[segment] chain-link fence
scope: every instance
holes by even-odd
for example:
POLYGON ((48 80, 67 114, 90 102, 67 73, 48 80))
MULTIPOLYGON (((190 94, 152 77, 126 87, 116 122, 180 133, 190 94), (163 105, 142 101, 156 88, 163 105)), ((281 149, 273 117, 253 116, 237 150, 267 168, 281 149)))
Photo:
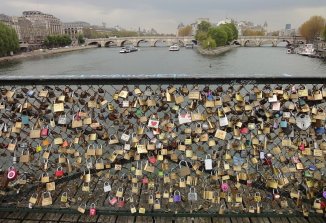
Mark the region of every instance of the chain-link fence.
POLYGON ((0 103, 1 193, 1 210, 50 211, 61 212, 78 211, 87 215, 110 214, 168 215, 189 216, 256 214, 264 215, 321 214, 325 211, 326 186, 325 179, 325 105, 326 91, 324 79, 208 79, 162 79, 44 80, 5 80, 1 85, 0 103))

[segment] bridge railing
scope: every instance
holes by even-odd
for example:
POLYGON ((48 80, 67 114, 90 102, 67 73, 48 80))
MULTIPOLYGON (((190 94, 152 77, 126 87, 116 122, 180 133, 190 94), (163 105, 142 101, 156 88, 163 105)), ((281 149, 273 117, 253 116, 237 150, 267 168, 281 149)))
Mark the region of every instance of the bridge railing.
POLYGON ((325 110, 326 88, 324 78, 200 78, 171 76, 167 78, 123 78, 92 77, 88 78, 72 77, 65 79, 61 77, 47 78, 16 78, 5 77, 1 82, 0 106, 1 200, 0 211, 50 212, 73 213, 86 211, 86 215, 93 215, 94 210, 101 214, 167 216, 269 216, 314 215, 324 213, 325 191, 325 110))

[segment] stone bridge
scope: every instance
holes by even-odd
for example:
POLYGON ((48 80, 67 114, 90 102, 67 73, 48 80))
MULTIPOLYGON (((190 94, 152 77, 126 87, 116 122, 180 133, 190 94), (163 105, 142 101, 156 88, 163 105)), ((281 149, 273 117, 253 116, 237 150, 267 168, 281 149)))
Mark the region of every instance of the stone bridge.
POLYGON ((184 46, 187 44, 192 44, 197 41, 192 36, 188 37, 184 37, 164 36, 143 36, 139 37, 121 37, 117 38, 113 37, 108 38, 88 39, 86 40, 85 44, 88 45, 98 45, 99 47, 103 47, 116 46, 123 47, 124 45, 131 44, 138 47, 139 46, 141 42, 145 42, 149 44, 149 46, 155 47, 158 43, 162 43, 167 46, 169 46, 175 44, 179 44, 180 46, 184 46))
POLYGON ((306 43, 305 39, 302 37, 298 37, 280 36, 240 36, 239 35, 238 40, 233 41, 233 44, 238 44, 242 46, 254 46, 258 47, 266 44, 270 44, 274 47, 283 42, 287 42, 287 44, 292 44, 296 42, 297 43, 302 43, 300 44, 306 43))
MULTIPOLYGON (((175 44, 179 44, 180 46, 184 46, 187 44, 192 44, 196 42, 195 38, 193 36, 185 37, 163 36, 144 36, 140 37, 121 37, 117 38, 113 37, 107 38, 87 39, 85 43, 87 45, 97 45, 100 47, 104 47, 115 46, 122 47, 127 44, 131 44, 138 47, 142 41, 150 44, 148 45, 154 47, 159 43, 162 43, 167 46, 175 44)), ((270 44, 274 47, 283 42, 287 42, 287 44, 293 44, 294 42, 299 43, 305 43, 305 39, 303 37, 273 36, 239 36, 237 40, 233 41, 232 44, 237 44, 243 46, 261 46, 265 44, 270 44)))

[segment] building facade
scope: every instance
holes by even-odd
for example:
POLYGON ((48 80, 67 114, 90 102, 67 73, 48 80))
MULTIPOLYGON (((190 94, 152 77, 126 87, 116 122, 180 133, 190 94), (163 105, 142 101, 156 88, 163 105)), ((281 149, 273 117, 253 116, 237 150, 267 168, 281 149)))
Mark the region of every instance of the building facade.
POLYGON ((60 20, 52 15, 43 13, 39 11, 24 11, 23 13, 23 17, 31 22, 32 26, 31 33, 32 36, 31 41, 33 43, 42 43, 47 36, 50 35, 62 35, 63 33, 63 26, 60 20))
POLYGON ((85 28, 89 28, 90 26, 90 24, 86 22, 76 21, 78 22, 73 22, 65 23, 63 24, 64 30, 64 34, 69 35, 72 40, 76 40, 77 39, 79 35, 83 34, 83 29, 85 28))

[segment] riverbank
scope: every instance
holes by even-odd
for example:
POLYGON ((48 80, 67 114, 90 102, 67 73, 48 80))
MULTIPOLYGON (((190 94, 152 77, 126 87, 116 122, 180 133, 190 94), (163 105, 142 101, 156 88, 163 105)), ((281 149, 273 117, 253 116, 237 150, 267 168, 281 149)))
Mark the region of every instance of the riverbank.
POLYGON ((205 49, 201 48, 203 47, 198 46, 197 49, 198 52, 203 55, 215 56, 221 54, 230 50, 239 46, 235 45, 229 45, 227 46, 217 47, 217 48, 209 50, 205 49))
POLYGON ((0 63, 4 63, 6 62, 18 60, 22 59, 29 58, 44 56, 53 55, 61 53, 76 51, 88 49, 92 48, 96 48, 98 46, 76 46, 78 47, 61 48, 49 50, 48 49, 40 50, 35 50, 31 52, 28 52, 15 55, 11 56, 4 57, 0 57, 0 63))

